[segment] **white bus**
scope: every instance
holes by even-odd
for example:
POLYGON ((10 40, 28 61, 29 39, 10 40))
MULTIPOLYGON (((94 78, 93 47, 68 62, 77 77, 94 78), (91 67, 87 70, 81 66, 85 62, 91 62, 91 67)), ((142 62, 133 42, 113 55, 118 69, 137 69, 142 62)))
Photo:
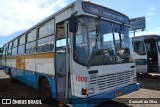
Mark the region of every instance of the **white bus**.
POLYGON ((12 80, 17 79, 30 86, 36 89, 41 90, 45 97, 49 98, 51 97, 60 100, 67 99, 62 102, 70 102, 75 107, 81 107, 94 106, 107 100, 110 99, 139 90, 140 85, 136 80, 136 73, 135 62, 131 56, 132 52, 132 45, 129 39, 129 21, 128 17, 118 12, 107 7, 85 1, 77 0, 56 13, 52 15, 26 31, 14 39, 10 41, 4 45, 4 56, 3 63, 5 72, 9 74, 12 80), (118 38, 120 42, 118 48, 114 47, 118 38), (89 103, 92 99, 98 99, 93 102, 89 103), (110 40, 110 44, 103 44, 110 40))
POLYGON ((0 70, 2 67, 2 53, 0 53, 0 70))
POLYGON ((134 37, 132 38, 134 50, 134 55, 133 53, 136 63, 137 74, 138 73, 159 73, 160 71, 160 35, 157 35, 154 34, 150 35, 145 35, 134 37))

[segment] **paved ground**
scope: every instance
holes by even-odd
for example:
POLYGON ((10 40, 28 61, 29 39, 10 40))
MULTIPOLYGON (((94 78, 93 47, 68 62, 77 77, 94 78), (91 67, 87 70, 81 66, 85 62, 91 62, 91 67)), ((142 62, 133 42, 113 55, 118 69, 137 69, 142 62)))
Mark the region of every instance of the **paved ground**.
POLYGON ((143 102, 147 97, 147 100, 150 100, 152 102, 151 100, 158 101, 159 103, 159 104, 132 104, 133 107, 160 107, 160 79, 160 74, 151 74, 147 75, 138 75, 138 81, 141 85, 141 89, 140 90, 127 95, 120 97, 123 98, 133 98, 133 99, 130 100, 135 100, 134 98, 141 98, 139 100, 143 99, 143 102))
MULTIPOLYGON (((141 100, 143 98, 150 98, 147 100, 150 100, 152 98, 159 98, 159 99, 155 99, 153 100, 157 100, 160 102, 160 74, 151 74, 147 75, 142 75, 138 76, 138 82, 141 83, 141 88, 140 90, 124 96, 118 98, 108 102, 102 104, 97 107, 107 107, 105 106, 114 107, 160 107, 160 105, 156 104, 129 104, 129 100, 133 101, 136 100, 132 98, 141 98, 138 100, 141 100)), ((24 84, 19 82, 15 84, 12 84, 10 81, 8 76, 3 73, 4 72, 0 70, 0 98, 41 98, 42 96, 40 92, 24 84)), ((35 105, 31 107, 56 107, 58 106, 56 105, 35 105)), ((12 105, 8 106, 0 105, 0 107, 19 107, 16 105, 12 105)), ((30 107, 32 106, 30 105, 22 105, 26 107, 30 107)), ((21 105, 18 106, 21 107, 21 105)))

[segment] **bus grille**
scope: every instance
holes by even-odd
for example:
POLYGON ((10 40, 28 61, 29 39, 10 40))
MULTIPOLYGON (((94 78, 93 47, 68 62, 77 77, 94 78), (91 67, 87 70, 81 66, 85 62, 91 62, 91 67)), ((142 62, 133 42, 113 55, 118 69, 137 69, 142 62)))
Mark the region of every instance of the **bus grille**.
POLYGON ((114 88, 122 86, 127 84, 130 83, 131 79, 131 78, 134 74, 134 71, 127 71, 123 72, 112 74, 100 75, 102 76, 92 75, 90 77, 90 86, 98 86, 99 91, 100 90, 102 90, 109 89, 107 90, 114 88))

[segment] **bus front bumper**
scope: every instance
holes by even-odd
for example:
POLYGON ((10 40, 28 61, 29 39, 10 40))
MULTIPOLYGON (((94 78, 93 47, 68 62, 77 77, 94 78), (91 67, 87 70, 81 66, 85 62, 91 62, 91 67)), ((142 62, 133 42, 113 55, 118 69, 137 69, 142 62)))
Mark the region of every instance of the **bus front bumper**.
POLYGON ((117 88, 111 91, 104 93, 92 96, 88 98, 80 98, 73 96, 72 102, 73 106, 74 107, 93 107, 99 104, 112 99, 116 97, 116 93, 121 92, 123 92, 123 95, 128 94, 132 92, 136 91, 140 89, 140 85, 139 83, 135 83, 124 87, 117 88))

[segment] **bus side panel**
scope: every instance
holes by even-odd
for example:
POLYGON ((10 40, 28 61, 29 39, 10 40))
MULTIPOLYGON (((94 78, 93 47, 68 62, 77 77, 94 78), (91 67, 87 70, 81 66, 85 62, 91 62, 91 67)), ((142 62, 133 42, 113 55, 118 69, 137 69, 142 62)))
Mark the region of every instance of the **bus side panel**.
POLYGON ((37 91, 39 87, 38 86, 38 81, 40 76, 46 77, 48 80, 50 84, 52 92, 52 97, 55 98, 57 97, 56 92, 56 84, 55 80, 56 82, 55 78, 50 76, 46 74, 41 74, 39 73, 26 70, 22 70, 14 68, 10 68, 12 73, 13 77, 26 84, 29 86, 32 86, 30 87, 37 89, 37 91))
MULTIPOLYGON (((54 63, 54 58, 55 56, 53 52, 48 52, 50 53, 44 53, 36 54, 36 70, 37 74, 42 74, 39 76, 43 76, 47 78, 49 82, 51 87, 53 99, 54 98, 58 97, 55 95, 57 95, 56 92, 56 85, 55 78, 54 63)), ((38 78, 39 80, 39 77, 38 78)))
POLYGON ((35 61, 36 65, 36 72, 38 72, 44 74, 55 75, 54 68, 54 53, 50 52, 52 53, 46 53, 36 54, 36 63, 35 61))
POLYGON ((17 69, 18 80, 19 80, 24 83, 25 83, 24 70, 17 69))
POLYGON ((21 75, 21 71, 18 69, 16 69, 16 77, 18 80, 22 80, 20 79, 24 76, 21 75))
POLYGON ((36 55, 27 55, 26 57, 25 55, 24 62, 25 70, 24 75, 26 84, 37 89, 37 84, 36 86, 37 82, 36 84, 37 77, 36 72, 35 74, 36 68, 36 64, 34 63, 36 63, 35 59, 36 61, 35 56, 36 55))
POLYGON ((38 89, 38 87, 37 82, 38 84, 37 79, 37 74, 36 73, 31 71, 25 70, 24 75, 26 84, 36 89, 38 89))
POLYGON ((17 69, 15 68, 10 68, 13 78, 16 78, 17 80, 17 69))
POLYGON ((52 97, 55 98, 56 98, 56 85, 55 78, 53 77, 48 76, 50 75, 45 74, 41 74, 37 72, 33 72, 25 70, 24 73, 25 71, 25 76, 24 74, 25 80, 25 84, 26 84, 38 90, 39 86, 38 88, 39 83, 38 85, 39 77, 41 76, 46 77, 48 80, 50 84, 52 92, 52 97))
POLYGON ((56 82, 55 78, 48 78, 51 88, 52 92, 52 96, 53 98, 57 98, 56 83, 56 82))
POLYGON ((54 53, 44 53, 42 54, 30 55, 22 56, 18 56, 17 55, 16 60, 12 58, 12 59, 14 63, 10 64, 11 61, 7 60, 9 61, 8 62, 9 66, 13 66, 14 68, 11 69, 11 72, 13 72, 13 77, 28 85, 36 89, 40 88, 38 86, 39 77, 42 76, 47 78, 51 86, 52 92, 53 99, 54 98, 56 98, 56 91, 55 78, 53 78, 54 74, 54 53), (53 76, 48 76, 51 75, 53 76))

